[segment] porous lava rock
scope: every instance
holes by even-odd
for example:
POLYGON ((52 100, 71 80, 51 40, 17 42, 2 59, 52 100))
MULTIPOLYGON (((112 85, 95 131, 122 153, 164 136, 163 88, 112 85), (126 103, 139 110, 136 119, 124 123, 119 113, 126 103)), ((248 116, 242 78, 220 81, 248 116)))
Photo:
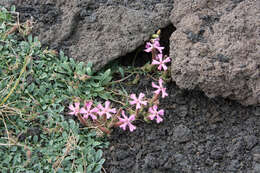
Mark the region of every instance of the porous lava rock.
POLYGON ((92 62, 95 69, 99 69, 105 65, 110 61, 131 52, 148 41, 153 33, 160 28, 164 28, 170 24, 169 16, 173 6, 173 0, 114 0, 57 0, 37 1, 25 0, 23 1, 17 0, 13 2, 22 16, 28 17, 32 14, 35 21, 35 30, 43 44, 53 48, 61 48, 72 57, 78 60, 86 62, 92 62))
POLYGON ((207 96, 211 98, 219 96, 235 100, 245 105, 260 105, 260 21, 260 1, 256 0, 218 0, 214 1, 202 0, 174 0, 174 8, 171 13, 171 21, 177 29, 172 35, 170 39, 170 55, 173 59, 171 71, 172 79, 176 82, 179 87, 189 89, 199 89, 205 92, 207 96))

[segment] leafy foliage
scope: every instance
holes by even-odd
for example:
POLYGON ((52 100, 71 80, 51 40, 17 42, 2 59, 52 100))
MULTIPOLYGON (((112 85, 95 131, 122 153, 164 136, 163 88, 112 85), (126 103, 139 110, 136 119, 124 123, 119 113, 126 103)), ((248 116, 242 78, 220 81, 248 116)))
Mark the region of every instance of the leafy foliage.
POLYGON ((13 13, 0 6, 0 99, 0 166, 1 172, 90 172, 100 172, 100 171, 105 160, 102 157, 102 148, 108 144, 98 137, 95 132, 88 129, 81 128, 73 119, 65 114, 65 108, 70 101, 78 97, 82 99, 93 99, 98 96, 105 99, 112 97, 104 88, 112 79, 110 70, 96 74, 92 70, 92 64, 85 65, 80 62, 76 62, 71 58, 66 57, 63 52, 58 53, 52 50, 42 49, 41 45, 37 38, 30 35, 25 35, 23 31, 27 29, 23 27, 17 27, 16 17, 14 12, 15 8, 12 7, 13 13))

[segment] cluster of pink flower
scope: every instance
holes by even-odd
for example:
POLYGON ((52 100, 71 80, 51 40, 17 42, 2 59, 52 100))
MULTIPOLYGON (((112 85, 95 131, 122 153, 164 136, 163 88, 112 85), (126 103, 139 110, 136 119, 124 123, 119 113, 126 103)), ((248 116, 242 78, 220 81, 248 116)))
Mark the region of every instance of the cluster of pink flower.
POLYGON ((167 69, 166 63, 170 62, 172 60, 169 57, 165 56, 163 57, 162 51, 164 48, 165 47, 161 47, 159 42, 159 38, 155 38, 157 39, 152 39, 151 41, 146 44, 146 49, 144 51, 149 53, 150 51, 152 54, 152 64, 154 65, 158 65, 158 70, 161 71, 163 69, 165 72, 167 69))
MULTIPOLYGON (((124 130, 126 130, 127 125, 128 127, 131 132, 137 128, 132 123, 136 118, 138 110, 142 109, 142 105, 146 106, 148 101, 143 100, 146 94, 140 93, 138 97, 137 98, 136 94, 130 94, 131 101, 129 102, 131 105, 135 105, 135 107, 136 113, 131 115, 130 117, 127 117, 124 110, 117 113, 116 109, 110 107, 110 102, 106 101, 104 107, 101 103, 96 107, 92 107, 93 103, 92 101, 87 101, 85 102, 83 107, 80 107, 80 102, 75 102, 73 106, 73 104, 69 105, 69 108, 71 112, 68 114, 73 115, 79 118, 88 119, 90 116, 92 120, 96 122, 98 115, 100 118, 105 116, 106 121, 107 120, 108 120, 116 114, 120 114, 120 112, 121 112, 122 117, 118 116, 117 117, 119 121, 114 123, 112 126, 118 126, 124 130)), ((164 110, 156 110, 158 109, 157 105, 153 105, 153 106, 149 108, 149 113, 148 117, 151 121, 152 120, 156 119, 156 122, 159 123, 164 120, 160 117, 164 115, 164 110)), ((163 98, 168 95, 166 92, 166 88, 163 87, 163 80, 159 78, 159 85, 157 85, 153 82, 152 81, 152 86, 157 89, 154 92, 156 99, 161 93, 163 98)))
MULTIPOLYGON (((153 98, 145 100, 145 94, 140 93, 138 97, 134 94, 131 94, 130 97, 131 100, 129 101, 130 105, 135 105, 135 113, 131 114, 129 117, 126 115, 124 110, 120 109, 118 111, 114 108, 111 108, 109 101, 106 101, 104 106, 101 104, 96 105, 98 106, 92 108, 94 102, 90 101, 86 101, 83 107, 80 108, 80 102, 77 102, 68 106, 70 110, 69 114, 77 116, 81 122, 86 125, 86 120, 91 116, 92 121, 96 123, 100 128, 100 119, 106 122, 111 118, 109 125, 103 127, 99 129, 106 133, 110 133, 110 128, 113 127, 118 127, 118 126, 124 130, 128 127, 131 132, 137 128, 131 123, 136 120, 140 112, 143 110, 144 106, 149 106, 149 112, 145 118, 152 120, 156 120, 157 124, 163 121, 164 109, 158 110, 159 98, 160 94, 162 98, 164 98, 169 95, 166 93, 166 89, 163 85, 163 81, 162 78, 160 78, 157 85, 152 81, 152 87, 156 89, 153 93, 154 93, 153 98)), ((158 65, 158 70, 160 71, 163 69, 165 72, 167 69, 166 63, 171 61, 170 57, 165 56, 163 60, 163 56, 162 51, 165 47, 161 47, 159 42, 159 38, 156 38, 147 43, 145 51, 152 53, 152 65, 158 65)))

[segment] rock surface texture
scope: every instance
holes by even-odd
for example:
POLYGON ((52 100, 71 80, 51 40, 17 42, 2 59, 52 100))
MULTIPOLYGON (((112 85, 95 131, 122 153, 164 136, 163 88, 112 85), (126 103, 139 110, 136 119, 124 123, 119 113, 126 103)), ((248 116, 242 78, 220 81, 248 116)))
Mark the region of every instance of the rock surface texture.
POLYGON ((110 61, 131 52, 140 46, 144 44, 157 29, 165 27, 170 24, 169 16, 173 6, 173 0, 146 0, 142 1, 138 0, 73 0, 58 0, 36 1, 27 0, 21 1, 17 0, 15 3, 19 12, 21 13, 21 16, 32 15, 35 21, 35 27, 41 41, 52 48, 63 48, 69 55, 78 60, 87 62, 91 61, 94 65, 95 69, 98 69, 106 64, 110 61))
POLYGON ((175 0, 171 16, 171 21, 177 29, 172 35, 170 39, 170 55, 173 59, 172 68, 172 79, 176 82, 179 87, 189 89, 199 89, 205 92, 207 96, 212 97, 220 96, 236 100, 245 105, 260 105, 260 13, 260 0, 218 0, 214 1, 202 0, 175 0))

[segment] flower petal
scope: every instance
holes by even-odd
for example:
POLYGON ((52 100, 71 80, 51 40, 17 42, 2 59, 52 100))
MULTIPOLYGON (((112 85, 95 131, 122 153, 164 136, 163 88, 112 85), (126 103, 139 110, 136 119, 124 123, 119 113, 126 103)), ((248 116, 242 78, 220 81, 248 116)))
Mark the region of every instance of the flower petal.
POLYGON ((130 131, 130 132, 134 131, 136 128, 137 127, 130 123, 128 124, 130 131))
POLYGON ((122 128, 124 130, 126 130, 127 123, 124 123, 118 127, 122 128))
POLYGON ((139 100, 140 100, 146 95, 144 93, 140 93, 138 99, 139 100))
POLYGON ((158 114, 162 116, 163 114, 164 116, 164 110, 162 109, 158 111, 158 114))
POLYGON ((134 114, 132 115, 127 119, 132 122, 133 121, 135 120, 135 115, 134 114))
POLYGON ((152 114, 147 117, 151 120, 154 120, 155 115, 152 114))
POLYGON ((131 94, 130 97, 131 99, 136 100, 137 100, 136 94, 131 94))
POLYGON ((159 65, 160 63, 160 62, 154 59, 153 58, 152 64, 155 65, 159 65))
POLYGON ((152 87, 155 88, 161 88, 153 82, 152 83, 152 87))
POLYGON ((81 114, 87 114, 88 112, 85 108, 81 108, 80 111, 81 114))
POLYGON ((117 112, 116 109, 116 108, 113 108, 108 111, 115 114, 117 112))
POLYGON ((76 102, 75 104, 75 108, 79 108, 80 104, 80 102, 76 102))
POLYGON ((75 108, 74 107, 71 103, 69 106, 70 111, 71 109, 73 112, 75 108))
POLYGON ((163 119, 159 116, 156 117, 156 122, 159 123, 163 121, 163 119))
POLYGON ((110 105, 110 101, 106 101, 105 104, 105 108, 108 109, 110 105))

